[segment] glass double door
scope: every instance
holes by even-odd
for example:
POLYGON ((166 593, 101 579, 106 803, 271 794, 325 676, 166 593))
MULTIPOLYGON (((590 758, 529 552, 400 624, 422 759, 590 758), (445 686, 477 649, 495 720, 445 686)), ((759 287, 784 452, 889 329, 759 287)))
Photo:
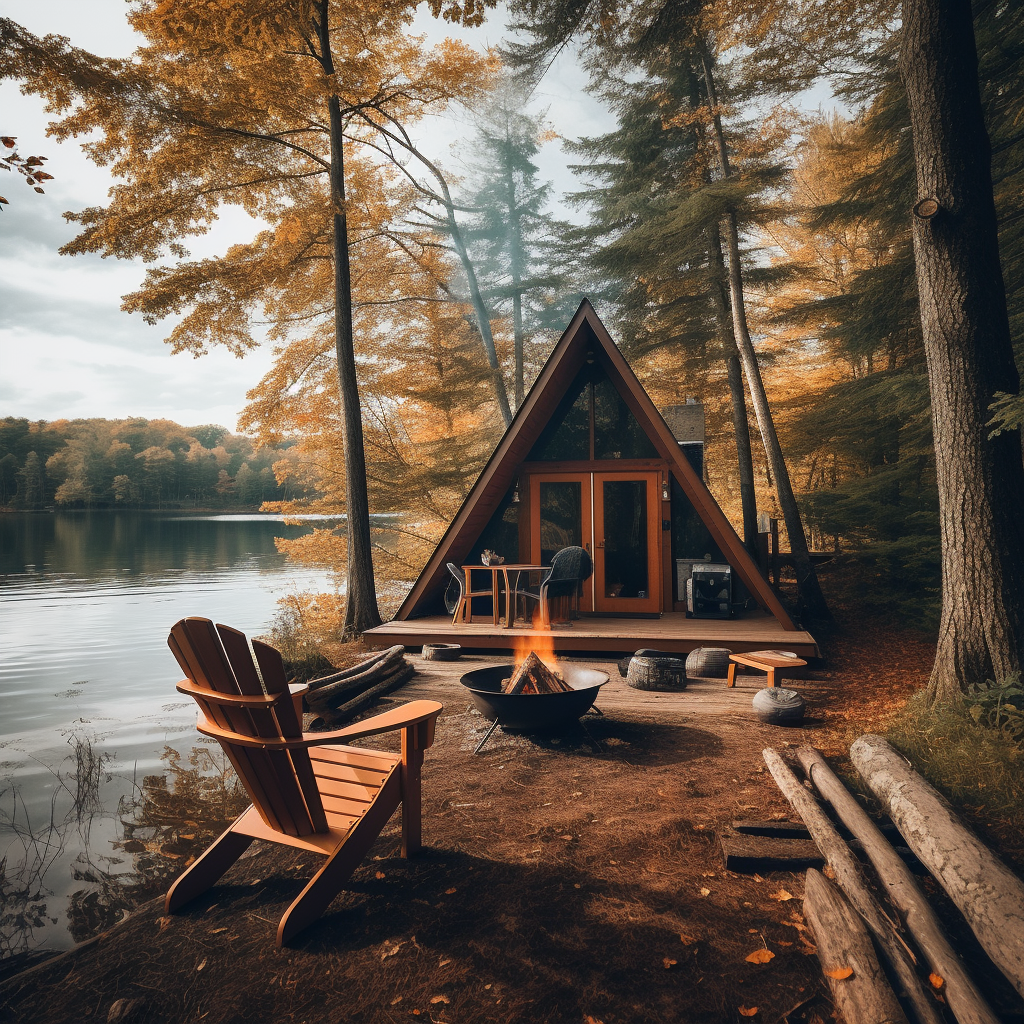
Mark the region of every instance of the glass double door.
POLYGON ((660 506, 657 489, 660 477, 659 473, 623 471, 530 475, 532 557, 549 566, 556 551, 570 545, 584 546, 594 560, 594 574, 585 584, 579 607, 582 611, 636 613, 660 611, 660 506))

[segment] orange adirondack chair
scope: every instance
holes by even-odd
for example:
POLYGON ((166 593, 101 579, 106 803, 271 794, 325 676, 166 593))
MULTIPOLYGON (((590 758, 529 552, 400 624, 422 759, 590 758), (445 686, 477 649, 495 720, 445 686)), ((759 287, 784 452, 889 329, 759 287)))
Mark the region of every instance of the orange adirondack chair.
POLYGON ((427 700, 414 701, 348 727, 327 733, 304 734, 301 729, 301 689, 290 693, 279 651, 256 640, 250 644, 243 633, 200 617, 181 619, 172 629, 167 642, 187 677, 176 688, 199 703, 198 731, 219 740, 253 803, 174 883, 165 900, 165 913, 172 913, 211 887, 257 838, 325 855, 328 859, 286 911, 277 928, 277 948, 318 919, 363 858, 398 806, 402 805, 402 855, 409 858, 421 848, 421 767, 425 750, 431 746, 441 703, 427 700), (341 741, 393 731, 402 729, 401 754, 337 745, 341 741))

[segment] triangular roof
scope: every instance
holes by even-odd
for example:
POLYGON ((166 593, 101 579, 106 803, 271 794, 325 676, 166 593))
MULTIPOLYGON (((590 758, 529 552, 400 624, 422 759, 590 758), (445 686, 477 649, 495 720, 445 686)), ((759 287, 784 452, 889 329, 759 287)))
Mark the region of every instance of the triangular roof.
POLYGON ((447 584, 447 561, 462 564, 516 477, 520 467, 590 353, 595 357, 673 474, 730 565, 760 605, 790 631, 796 628, 774 591, 758 569, 724 513, 681 450, 668 425, 632 371, 588 300, 584 298, 530 391, 396 615, 398 621, 415 617, 436 589, 447 584))

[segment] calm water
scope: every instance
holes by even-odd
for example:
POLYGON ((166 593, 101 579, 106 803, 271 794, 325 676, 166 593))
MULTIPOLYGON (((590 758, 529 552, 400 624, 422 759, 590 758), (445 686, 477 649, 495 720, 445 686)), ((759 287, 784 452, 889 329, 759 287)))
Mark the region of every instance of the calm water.
MULTIPOLYGON (((156 866, 165 873, 170 859, 184 855, 152 823, 154 786, 179 751, 186 760, 199 743, 193 706, 173 690, 181 674, 165 643, 170 626, 181 617, 201 614, 255 635, 268 629, 279 597, 294 590, 331 591, 334 585, 329 573, 296 568, 275 550, 274 537, 297 537, 311 527, 289 526, 268 516, 82 512, 48 515, 0 514, 0 903, 0 956, 39 947, 64 948, 113 923, 139 893, 140 873, 156 866)), ((193 768, 206 780, 204 793, 216 796, 217 763, 202 754, 192 754, 193 768)), ((202 818, 204 809, 191 808, 188 817, 202 818)))

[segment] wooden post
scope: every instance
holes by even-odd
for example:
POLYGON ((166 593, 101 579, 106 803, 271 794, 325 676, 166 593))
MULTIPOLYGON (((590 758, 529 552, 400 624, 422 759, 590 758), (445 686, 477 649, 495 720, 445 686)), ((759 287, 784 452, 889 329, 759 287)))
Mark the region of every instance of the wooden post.
POLYGON ((941 1024, 942 1020, 933 997, 925 990, 916 972, 913 958, 905 944, 897 935, 897 927, 884 912, 868 887, 858 862, 827 816, 774 749, 768 748, 763 751, 763 758, 780 789, 803 820, 816 844, 835 874, 836 881, 866 923, 892 967, 921 1024, 941 1024))
POLYGON ((407 859, 419 852, 422 846, 421 822, 422 816, 421 769, 424 758, 423 750, 430 746, 431 739, 427 723, 420 724, 402 729, 402 761, 401 772, 402 794, 402 856, 407 859))
POLYGON ((959 819, 946 800, 910 767, 905 758, 880 736, 864 735, 851 745, 851 760, 889 814, 915 855, 931 872, 963 914, 988 956, 1023 996, 1024 992, 1024 885, 959 819))
POLYGON ((797 749, 797 757, 810 780, 832 805, 841 820, 861 843, 882 882, 889 897, 904 916, 907 924, 928 963, 930 970, 945 980, 945 995, 959 1024, 999 1024, 998 1019, 972 981, 958 956, 949 943, 938 919, 911 873, 876 825, 831 770, 818 751, 808 745, 797 749))
POLYGON ((841 1019, 850 1024, 906 1024, 906 1018, 875 955, 871 939, 863 922, 840 891, 817 870, 809 869, 806 874, 803 914, 814 936, 820 961, 841 1019), (849 967, 853 972, 848 978, 833 978, 829 972, 849 967))

